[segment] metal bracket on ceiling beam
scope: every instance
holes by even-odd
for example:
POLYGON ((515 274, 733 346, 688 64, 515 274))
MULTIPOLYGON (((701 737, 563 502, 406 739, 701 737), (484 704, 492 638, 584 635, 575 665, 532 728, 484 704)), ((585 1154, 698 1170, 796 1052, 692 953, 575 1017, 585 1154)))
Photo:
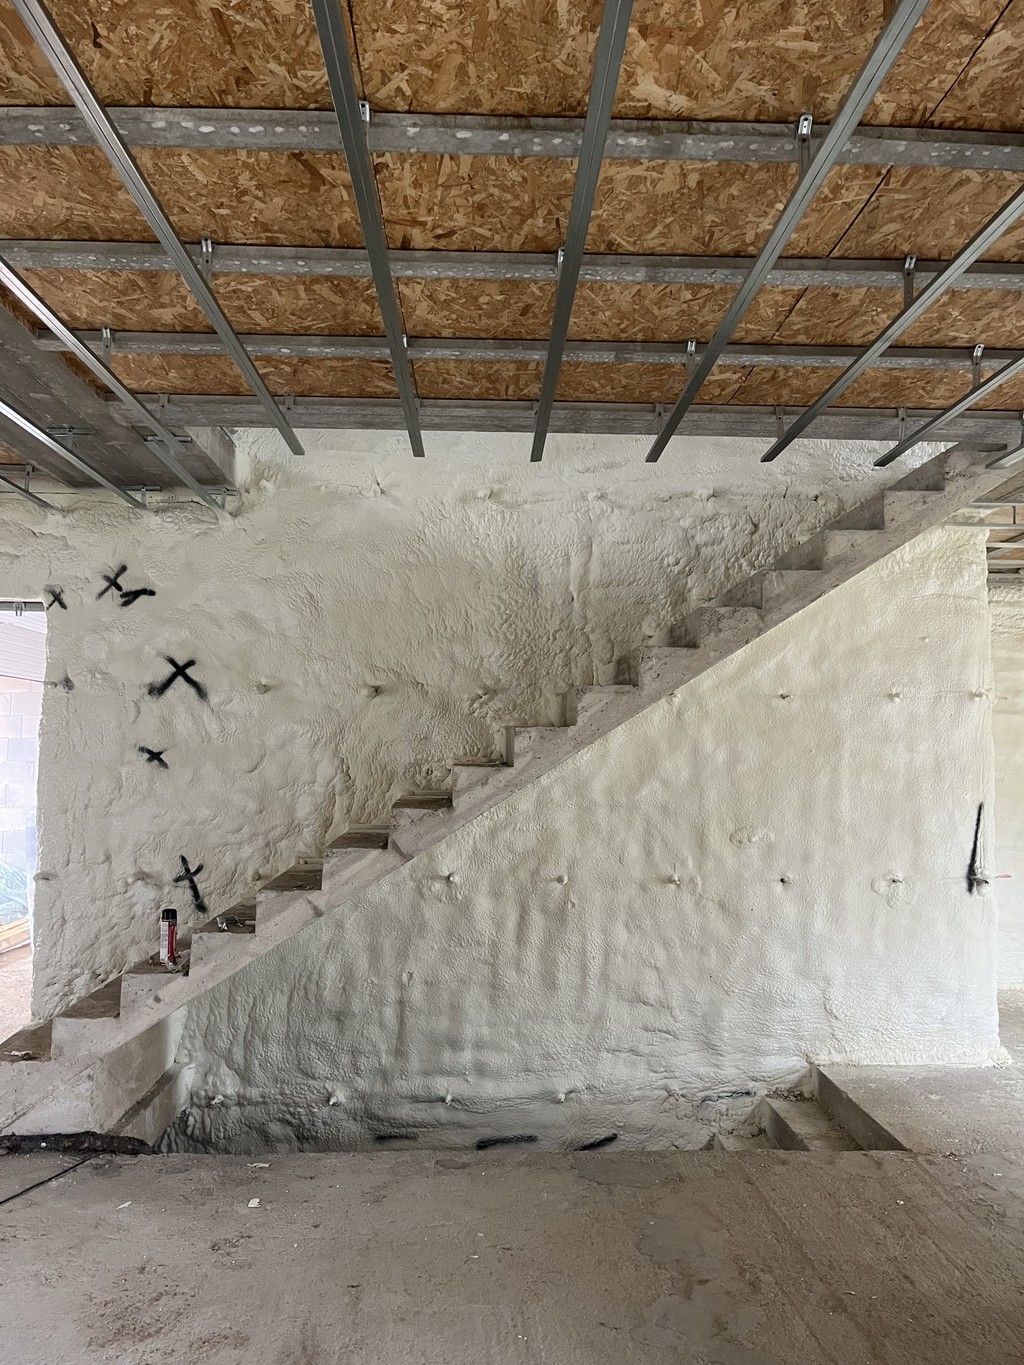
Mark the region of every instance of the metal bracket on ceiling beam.
POLYGON ((43 428, 47 436, 56 439, 71 440, 79 436, 90 436, 96 434, 94 428, 83 426, 56 425, 43 428))
POLYGON ((113 348, 113 334, 111 328, 104 326, 101 330, 101 353, 104 363, 109 365, 111 359, 113 348))
POLYGON ((359 100, 358 105, 359 113, 361 121, 368 126, 371 124, 372 113, 370 103, 366 100, 359 100))
POLYGON ((663 423, 667 416, 668 410, 667 406, 663 403, 658 402, 654 406, 654 434, 660 432, 663 423))
POLYGON ((286 413, 293 412, 295 405, 295 395, 291 392, 286 392, 282 397, 281 402, 286 413))
POLYGON ((914 300, 915 294, 915 274, 917 262, 916 254, 908 254, 905 258, 903 266, 903 309, 910 307, 914 300))
POLYGON ((201 258, 200 265, 201 273, 208 286, 211 284, 213 271, 214 245, 211 236, 202 236, 200 243, 201 258))
POLYGON ((977 389, 981 383, 981 370, 982 358, 984 350, 984 344, 980 343, 973 348, 971 362, 971 389, 977 389))
POLYGON ((779 438, 783 436, 785 431, 784 408, 780 405, 774 406, 774 415, 776 431, 779 438))
POLYGON ((557 280, 561 275, 565 254, 565 250, 564 246, 560 246, 557 250, 556 255, 555 273, 557 280))
POLYGON ((810 113, 803 113, 797 121, 796 128, 797 158, 800 177, 804 176, 809 169, 812 158, 812 139, 813 118, 810 113))
POLYGON ((686 354, 685 363, 688 377, 691 374, 696 364, 696 358, 697 344, 696 339, 688 339, 686 346, 686 354))
POLYGON ((159 493, 164 490, 159 486, 153 485, 134 485, 127 486, 125 491, 133 493, 137 495, 143 508, 147 508, 147 495, 150 493, 159 493))
POLYGON ((907 413, 906 407, 901 407, 897 409, 898 415, 898 441, 902 442, 904 438, 906 429, 907 413))

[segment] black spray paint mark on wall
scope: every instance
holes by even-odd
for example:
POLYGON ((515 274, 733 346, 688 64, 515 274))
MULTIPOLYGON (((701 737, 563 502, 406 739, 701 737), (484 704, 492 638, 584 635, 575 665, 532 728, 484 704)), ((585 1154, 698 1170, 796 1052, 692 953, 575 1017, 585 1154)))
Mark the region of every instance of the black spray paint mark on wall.
POLYGON ((162 769, 167 770, 169 766, 162 756, 167 750, 156 751, 146 746, 138 746, 138 752, 146 756, 146 760, 147 764, 155 764, 162 769))
POLYGON ((983 809, 983 804, 979 803, 977 810, 972 847, 966 878, 968 893, 973 894, 979 889, 988 885, 988 880, 982 874, 979 867, 979 856, 983 809))
POLYGON ((64 599, 63 592, 63 588, 55 586, 48 586, 44 589, 48 595, 50 600, 45 604, 45 610, 49 611, 55 604, 63 610, 67 610, 67 605, 64 599))
POLYGON ((193 869, 184 855, 179 855, 182 872, 173 879, 174 885, 183 884, 187 885, 192 896, 195 908, 199 912, 209 914, 208 908, 198 887, 196 878, 203 870, 205 866, 201 863, 193 869))
POLYGON ((111 591, 122 592, 121 578, 127 571, 127 564, 122 564, 110 574, 102 574, 101 578, 105 585, 97 595, 97 600, 101 599, 111 591))
POLYGON ((163 655, 164 660, 172 667, 171 675, 161 683, 149 685, 148 694, 155 698, 162 697, 173 685, 177 679, 181 678, 199 697, 204 702, 208 702, 209 698, 205 688, 195 679, 189 675, 189 670, 195 666, 196 660, 191 658, 183 664, 178 663, 173 657, 163 655))
POLYGON ((134 589, 122 591, 120 597, 120 603, 121 607, 128 607, 143 597, 156 597, 155 590, 148 588, 137 588, 134 589))

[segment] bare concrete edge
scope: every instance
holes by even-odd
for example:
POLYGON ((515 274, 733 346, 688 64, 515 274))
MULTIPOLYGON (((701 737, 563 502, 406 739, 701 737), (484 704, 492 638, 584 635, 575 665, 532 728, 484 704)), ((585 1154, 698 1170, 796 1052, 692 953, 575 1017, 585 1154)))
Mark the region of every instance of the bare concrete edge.
POLYGON ((902 1142, 859 1104, 817 1065, 812 1063, 812 1080, 816 1099, 826 1113, 864 1150, 877 1151, 909 1151, 902 1142))

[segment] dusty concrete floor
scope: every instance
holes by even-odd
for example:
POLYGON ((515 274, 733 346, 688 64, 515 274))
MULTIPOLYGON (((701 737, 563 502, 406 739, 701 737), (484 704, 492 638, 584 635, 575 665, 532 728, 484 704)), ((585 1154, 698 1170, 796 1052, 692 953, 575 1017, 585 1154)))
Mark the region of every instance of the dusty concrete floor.
POLYGON ((32 951, 30 945, 0 954, 0 1039, 6 1038, 29 1022, 31 1015, 32 951))
MULTIPOLYGON (((802 1154, 768 1151, 745 1154, 308 1154, 271 1158, 269 1167, 222 1157, 98 1158, 0 1209, 5 1354, 20 1365, 502 1365, 507 1362, 582 1365, 1018 1365, 1024 1357, 1024 1164, 987 1156, 958 1161, 896 1153, 802 1154)), ((0 1157, 0 1199, 61 1167, 67 1158, 0 1157)))

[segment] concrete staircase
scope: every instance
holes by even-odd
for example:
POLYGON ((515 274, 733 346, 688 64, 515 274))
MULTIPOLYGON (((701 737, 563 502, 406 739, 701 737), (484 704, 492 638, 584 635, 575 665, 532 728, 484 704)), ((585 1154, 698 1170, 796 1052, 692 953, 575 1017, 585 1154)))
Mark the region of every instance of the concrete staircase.
POLYGON ((1001 452, 954 449, 931 460, 848 513, 777 561, 690 614, 667 630, 663 644, 620 666, 619 675, 631 681, 587 688, 568 698, 566 726, 508 728, 502 762, 458 761, 452 765, 450 790, 413 793, 394 803, 389 829, 352 829, 328 846, 321 859, 302 861, 259 890, 254 903, 236 906, 195 929, 181 971, 171 974, 151 960, 140 963, 47 1022, 29 1028, 0 1044, 0 1131, 37 1132, 95 1129, 126 1132, 126 1124, 154 1128, 153 1105, 172 1116, 181 1081, 173 1065, 175 1016, 188 1003, 504 799, 835 589, 924 531, 1005 482, 1006 474, 986 466, 1001 452))

